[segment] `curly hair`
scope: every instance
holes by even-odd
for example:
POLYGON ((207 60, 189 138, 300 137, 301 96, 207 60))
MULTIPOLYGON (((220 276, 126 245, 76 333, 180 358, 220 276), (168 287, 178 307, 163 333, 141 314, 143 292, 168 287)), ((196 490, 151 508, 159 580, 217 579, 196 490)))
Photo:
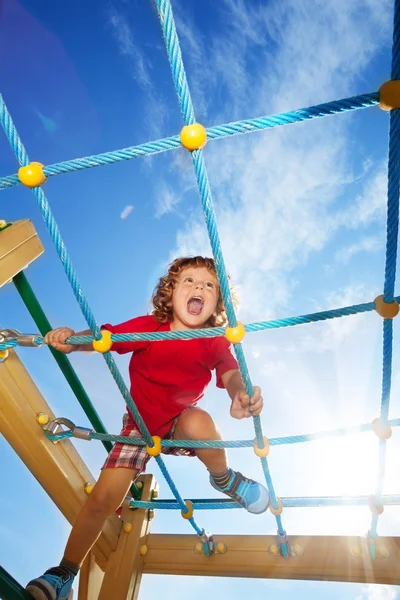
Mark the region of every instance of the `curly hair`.
MULTIPOLYGON (((173 320, 172 298, 175 285, 181 272, 188 268, 205 268, 217 279, 217 275, 214 259, 200 256, 195 257, 183 257, 175 259, 169 266, 168 273, 159 279, 158 283, 154 290, 152 297, 152 303, 154 307, 152 313, 159 323, 165 323, 173 320)), ((212 315, 204 325, 204 327, 218 327, 227 324, 227 318, 225 308, 220 289, 215 314, 212 315)), ((231 285, 231 290, 234 306, 237 307, 238 301, 234 288, 231 285)))

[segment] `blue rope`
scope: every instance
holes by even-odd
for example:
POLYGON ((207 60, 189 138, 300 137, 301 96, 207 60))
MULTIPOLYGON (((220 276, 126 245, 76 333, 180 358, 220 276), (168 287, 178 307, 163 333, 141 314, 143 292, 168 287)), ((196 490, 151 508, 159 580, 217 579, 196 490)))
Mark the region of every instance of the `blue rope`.
MULTIPOLYGON (((393 302, 396 270, 399 212, 400 158, 399 145, 400 123, 400 111, 396 109, 390 111, 389 146, 388 171, 387 229, 386 253, 384 283, 384 301, 388 303, 393 302)), ((380 422, 382 428, 386 429, 388 425, 388 419, 390 399, 392 367, 393 327, 392 319, 383 321, 383 362, 380 422)), ((393 32, 392 63, 391 80, 400 79, 400 0, 395 1, 393 32)), ((375 498, 378 507, 381 503, 385 472, 386 440, 380 440, 379 445, 378 471, 375 498)), ((369 534, 372 539, 376 538, 377 533, 378 515, 373 515, 369 534)), ((371 545, 371 556, 375 558, 375 547, 371 545)))
MULTIPOLYGON (((218 278, 228 320, 230 327, 236 327, 237 321, 227 273, 224 261, 208 177, 202 150, 197 150, 192 153, 192 160, 197 182, 204 215, 214 259, 218 278)), ((194 111, 182 59, 179 42, 175 27, 171 4, 169 0, 156 0, 158 11, 174 82, 185 125, 195 122, 194 111)), ((254 394, 254 390, 241 344, 235 344, 235 350, 241 374, 247 393, 251 398, 254 394)), ((278 508, 277 500, 266 458, 261 458, 262 467, 273 507, 278 508)), ((253 420, 258 447, 263 448, 264 444, 260 416, 254 416, 253 420)), ((285 534, 280 516, 276 516, 279 535, 285 534)), ((288 556, 287 544, 283 544, 282 549, 284 556, 288 556)))
MULTIPOLYGON (((310 507, 360 506, 368 506, 368 496, 342 497, 329 496, 325 497, 285 497, 281 498, 283 507, 287 508, 310 507)), ((223 499, 219 500, 213 499, 203 499, 199 500, 191 500, 194 509, 199 510, 210 510, 231 509, 242 508, 239 504, 232 500, 223 499)), ((136 508, 170 510, 175 510, 180 508, 178 504, 173 500, 168 500, 158 499, 149 502, 134 500, 130 500, 130 508, 136 508)), ((400 495, 387 495, 382 498, 383 505, 400 505, 400 495)))
MULTIPOLYGON (((354 97, 326 103, 319 105, 270 116, 266 116, 253 119, 249 119, 207 128, 207 140, 214 140, 230 136, 245 134, 304 121, 374 106, 379 102, 379 92, 354 97)), ((44 174, 48 177, 99 166, 106 165, 172 150, 181 147, 180 137, 176 135, 159 140, 118 150, 52 164, 44 167, 44 174)), ((0 189, 12 187, 20 184, 18 175, 14 174, 0 178, 0 189)))
MULTIPOLYGON (((34 187, 33 192, 41 213, 56 249, 74 293, 85 319, 95 338, 100 340, 101 336, 100 329, 88 304, 79 282, 56 222, 51 211, 48 201, 41 187, 34 187)), ((148 445, 153 446, 154 444, 147 428, 125 384, 112 355, 108 352, 103 355, 106 363, 140 430, 148 445)), ((11 146, 20 164, 25 165, 29 164, 29 158, 3 100, 0 97, 0 119, 11 146)), ((187 506, 179 494, 175 485, 166 468, 162 459, 159 455, 156 460, 171 490, 177 499, 183 511, 187 513, 187 506)), ((189 519, 196 530, 200 530, 194 520, 189 519)))
MULTIPOLYGON (((276 127, 376 105, 379 100, 379 93, 372 93, 271 116, 245 120, 208 128, 207 135, 209 140, 276 127)), ((400 110, 392 110, 390 116, 388 175, 387 234, 384 285, 384 301, 390 304, 394 297, 398 237, 400 162, 399 150, 400 110)), ((222 251, 203 152, 199 150, 191 153, 205 219, 230 327, 236 327, 237 321, 222 251)), ((156 0, 157 7, 178 100, 185 125, 195 123, 195 116, 171 7, 170 0, 156 0)), ((82 312, 94 336, 73 336, 69 341, 73 343, 88 343, 101 337, 100 330, 86 300, 46 197, 41 188, 34 188, 33 193, 82 312)), ((49 176, 126 160, 174 149, 181 146, 179 135, 116 151, 54 164, 44 168, 45 175, 49 176)), ((382 428, 400 425, 400 419, 389 420, 392 367, 393 335, 393 320, 383 320, 383 354, 382 387, 380 418, 382 428)), ((245 331, 256 331, 324 320, 374 310, 374 302, 335 310, 247 325, 245 331)), ((152 439, 136 406, 110 353, 105 353, 104 358, 120 390, 142 433, 141 444, 153 445, 152 439)), ((128 334, 112 336, 113 341, 180 339, 225 335, 224 327, 192 332, 176 332, 156 334, 128 334)), ((0 120, 20 166, 29 165, 29 158, 0 94, 0 120)), ((342 498, 311 498, 283 499, 283 506, 314 506, 337 505, 349 503, 366 504, 366 497, 342 498)), ((372 425, 365 424, 355 428, 343 428, 331 431, 269 440, 272 445, 295 443, 358 431, 371 431, 372 425)), ((400 80, 400 0, 395 1, 391 80, 400 80)), ((376 496, 376 503, 399 503, 400 496, 383 496, 386 448, 386 441, 380 439, 376 496)), ((193 441, 164 440, 163 445, 187 447, 240 447, 252 445, 252 441, 227 442, 193 441)), ((254 391, 242 345, 236 343, 235 350, 241 374, 247 393, 252 396, 254 391)), ((181 508, 185 513, 187 508, 166 468, 162 459, 159 455, 156 460, 176 499, 167 507, 181 508)), ((278 507, 267 459, 262 457, 261 462, 273 506, 278 507)), ((253 421, 258 446, 262 448, 264 443, 260 417, 256 416, 253 421)), ((0 178, 0 189, 20 184, 17 174, 0 178)), ((237 507, 230 501, 198 501, 198 508, 205 504, 209 509, 214 504, 228 508, 237 507)), ((370 532, 372 557, 375 557, 373 541, 377 534, 378 515, 373 515, 370 532)), ((8 340, 0 346, 0 350, 15 347, 19 340, 8 340)), ((206 535, 192 517, 189 521, 199 535, 206 535)), ((280 516, 277 516, 278 532, 282 537, 285 533, 280 516)), ((63 432, 57 439, 71 437, 73 432, 63 432)), ((282 545, 283 554, 287 556, 287 544, 282 545)), ((209 554, 209 545, 203 544, 205 553, 209 554)), ((36 344, 43 343, 43 338, 38 338, 36 344)), ((114 439, 124 436, 108 436, 114 439)))
MULTIPOLYGON (((266 330, 293 326, 332 319, 362 313, 369 312, 375 309, 374 302, 360 304, 306 315, 266 321, 251 323, 244 326, 246 331, 251 333, 266 330)), ((210 338, 224 336, 226 331, 224 327, 216 327, 214 328, 161 332, 112 334, 111 337, 112 342, 155 341, 202 338, 210 338)), ((90 344, 93 342, 93 336, 72 336, 67 339, 66 342, 73 345, 90 344)), ((0 345, 0 350, 14 347, 18 345, 18 339, 5 342, 0 345)), ((35 345, 39 346, 44 343, 44 338, 38 335, 35 337, 35 345)), ((400 296, 396 296, 395 300, 400 302, 400 296)))

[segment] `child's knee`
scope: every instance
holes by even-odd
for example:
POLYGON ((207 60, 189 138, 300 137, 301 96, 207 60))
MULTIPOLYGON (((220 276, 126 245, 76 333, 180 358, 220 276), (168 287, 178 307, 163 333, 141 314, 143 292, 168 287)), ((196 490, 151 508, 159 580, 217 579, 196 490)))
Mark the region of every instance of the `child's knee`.
MULTIPOLYGON (((179 428, 180 435, 184 434, 187 439, 206 439, 211 436, 213 438, 218 431, 212 417, 205 411, 199 408, 192 408, 185 411, 180 417, 178 422, 177 431, 179 428)), ((178 439, 178 438, 175 434, 175 438, 178 439)), ((179 439, 182 439, 179 435, 179 439)))
POLYGON ((112 490, 104 489, 98 490, 97 491, 95 487, 92 492, 88 498, 87 505, 91 512, 105 514, 109 514, 118 508, 119 504, 119 499, 117 499, 115 494, 112 490))

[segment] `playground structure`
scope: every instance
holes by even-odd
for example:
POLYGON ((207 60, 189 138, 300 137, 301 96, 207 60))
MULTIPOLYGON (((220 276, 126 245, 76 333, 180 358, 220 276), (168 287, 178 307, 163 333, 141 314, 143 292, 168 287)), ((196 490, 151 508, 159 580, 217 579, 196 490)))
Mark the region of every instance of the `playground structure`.
MULTIPOLYGON (((138 597, 141 573, 286 578, 400 584, 400 538, 377 536, 377 523, 385 504, 400 504, 400 495, 382 496, 386 443, 400 419, 389 420, 393 321, 399 310, 399 298, 394 296, 398 229, 400 162, 398 145, 400 96, 400 0, 395 1, 392 77, 376 92, 274 116, 242 121, 206 129, 196 122, 169 0, 156 0, 173 76, 185 125, 180 135, 117 151, 47 166, 30 161, 4 102, 0 99, 0 116, 3 127, 21 167, 18 174, 0 178, 0 188, 22 183, 32 190, 93 337, 71 337, 69 343, 93 343, 94 348, 102 353, 125 400, 141 430, 143 438, 129 442, 144 445, 155 458, 177 501, 158 500, 157 484, 151 475, 143 476, 132 490, 132 500, 123 505, 121 517, 114 515, 109 518, 99 539, 82 568, 79 587, 79 600, 98 598, 119 600, 138 597), (390 113, 388 216, 384 294, 371 302, 310 315, 244 325, 237 321, 229 288, 202 149, 208 140, 294 123, 300 121, 378 105, 390 113), (149 340, 156 344, 169 339, 225 335, 233 343, 247 392, 254 393, 241 343, 245 333, 330 319, 373 310, 383 318, 383 357, 382 395, 380 416, 371 423, 355 428, 268 440, 263 434, 259 417, 254 417, 255 440, 236 442, 208 442, 166 441, 149 435, 109 351, 113 341, 149 340), (86 301, 42 187, 48 177, 75 170, 98 166, 176 148, 183 145, 191 154, 229 324, 227 328, 165 333, 110 335, 101 332, 86 301), (232 501, 182 500, 160 456, 161 445, 200 447, 240 447, 252 445, 260 460, 271 498, 271 511, 277 522, 277 536, 211 536, 196 523, 193 510, 210 508, 236 508, 232 501), (287 443, 297 443, 357 431, 373 431, 379 438, 379 470, 375 495, 370 497, 344 498, 279 498, 275 493, 267 457, 272 446, 287 443), (283 507, 367 504, 373 513, 367 537, 288 536, 283 526, 283 507), (179 508, 198 536, 150 534, 152 510, 179 508)), ((111 441, 122 437, 108 435, 85 394, 79 387, 66 357, 53 353, 82 404, 94 429, 78 427, 64 419, 57 419, 29 376, 13 349, 18 345, 41 345, 44 339, 38 335, 25 336, 11 330, 4 330, 0 343, 4 361, 0 364, 0 412, 2 433, 69 521, 74 522, 94 479, 67 438, 101 439, 108 449, 111 441)), ((31 222, 3 224, 0 234, 0 285, 13 281, 32 314, 42 335, 52 328, 43 316, 22 270, 44 251, 31 222)), ((28 597, 10 575, 0 571, 0 592, 6 600, 28 597)))

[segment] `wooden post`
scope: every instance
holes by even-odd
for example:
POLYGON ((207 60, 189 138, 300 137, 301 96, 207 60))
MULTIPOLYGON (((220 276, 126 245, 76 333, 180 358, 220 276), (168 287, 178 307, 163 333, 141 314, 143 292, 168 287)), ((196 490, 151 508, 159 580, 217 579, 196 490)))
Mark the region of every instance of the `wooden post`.
POLYGON ((147 540, 148 552, 144 558, 143 573, 148 574, 163 574, 288 579, 390 584, 388 585, 400 585, 400 537, 384 537, 376 540, 377 557, 374 561, 370 559, 365 538, 332 536, 327 537, 319 536, 289 536, 289 543, 293 551, 297 550, 298 554, 287 558, 271 553, 271 547, 276 546, 276 538, 272 536, 250 536, 238 535, 214 536, 214 541, 226 544, 227 552, 207 557, 194 551, 198 538, 192 535, 151 534, 147 540))
MULTIPOLYGON (((0 364, 0 431, 70 523, 74 523, 87 498, 84 489, 86 483, 94 484, 94 478, 69 440, 64 440, 55 444, 47 439, 37 420, 38 413, 45 413, 53 420, 54 415, 13 349, 6 360, 0 364)), ((113 514, 107 521, 100 537, 93 550, 100 567, 105 568, 109 555, 116 547, 121 524, 117 516, 113 514)))
POLYGON ((79 585, 78 600, 97 600, 99 595, 100 589, 103 581, 104 573, 97 564, 95 560, 94 554, 90 552, 83 564, 80 570, 79 577, 79 585))
MULTIPOLYGON (((101 600, 137 600, 143 569, 143 556, 140 548, 145 545, 150 528, 150 522, 148 518, 148 509, 137 509, 133 510, 129 508, 129 503, 125 503, 121 517, 123 524, 117 548, 109 558, 99 598, 101 600)), ((151 499, 152 492, 157 486, 155 478, 151 475, 145 475, 140 478, 143 484, 142 500, 147 501, 151 499)))
POLYGON ((12 225, 3 230, 0 230, 0 287, 11 280, 17 274, 25 268, 34 260, 44 252, 43 246, 31 221, 27 219, 12 223, 12 225))

